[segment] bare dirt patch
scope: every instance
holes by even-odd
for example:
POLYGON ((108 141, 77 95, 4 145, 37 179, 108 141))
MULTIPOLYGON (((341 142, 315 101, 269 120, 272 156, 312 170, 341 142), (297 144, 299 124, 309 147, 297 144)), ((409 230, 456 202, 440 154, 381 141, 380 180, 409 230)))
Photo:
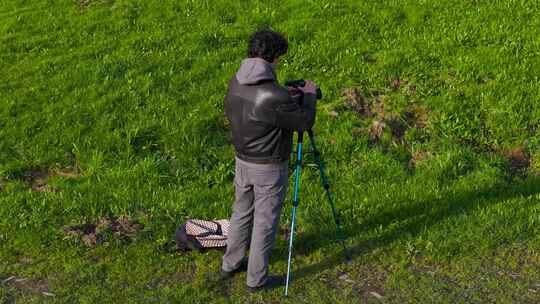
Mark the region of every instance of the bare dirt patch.
POLYGON ((103 243, 106 239, 107 234, 111 234, 116 238, 126 241, 131 241, 135 239, 139 233, 144 227, 144 225, 135 220, 131 219, 127 216, 122 215, 118 217, 105 217, 101 218, 95 223, 88 223, 63 227, 63 231, 65 236, 64 239, 70 239, 79 241, 89 247, 92 247, 103 243))
POLYGON ((9 286, 7 287, 13 288, 24 293, 35 293, 50 297, 54 297, 55 295, 49 291, 49 285, 47 279, 37 278, 26 278, 14 276, 9 277, 1 281, 2 285, 9 286))
POLYGON ((513 176, 521 176, 525 175, 527 171, 531 164, 531 157, 527 151, 522 147, 517 147, 503 151, 503 157, 507 160, 509 173, 513 176))
POLYGON ((48 184, 48 179, 55 176, 59 176, 65 178, 75 178, 80 176, 80 173, 78 169, 74 167, 67 167, 65 168, 39 169, 33 169, 24 171, 20 177, 21 180, 30 187, 33 191, 40 192, 57 192, 61 190, 48 184))

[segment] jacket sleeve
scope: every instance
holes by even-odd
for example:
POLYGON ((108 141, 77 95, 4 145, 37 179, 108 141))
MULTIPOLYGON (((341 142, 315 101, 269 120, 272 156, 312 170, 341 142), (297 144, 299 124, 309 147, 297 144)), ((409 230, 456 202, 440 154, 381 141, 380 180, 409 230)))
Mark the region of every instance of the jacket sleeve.
POLYGON ((316 110, 316 96, 312 94, 304 94, 302 105, 299 105, 298 102, 291 97, 288 102, 280 104, 275 110, 275 125, 281 128, 296 131, 302 131, 311 129, 315 122, 316 110))

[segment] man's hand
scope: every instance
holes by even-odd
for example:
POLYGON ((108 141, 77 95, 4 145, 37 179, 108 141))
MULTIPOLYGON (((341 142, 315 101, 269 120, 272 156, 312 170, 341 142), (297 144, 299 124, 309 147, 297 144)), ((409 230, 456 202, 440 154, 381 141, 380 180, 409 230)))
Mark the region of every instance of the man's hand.
POLYGON ((303 87, 299 87, 300 90, 305 94, 311 94, 316 95, 317 93, 317 87, 313 81, 309 80, 305 80, 305 86, 303 87))
POLYGON ((298 97, 302 95, 303 95, 303 91, 300 88, 296 87, 287 87, 289 95, 292 97, 298 97))

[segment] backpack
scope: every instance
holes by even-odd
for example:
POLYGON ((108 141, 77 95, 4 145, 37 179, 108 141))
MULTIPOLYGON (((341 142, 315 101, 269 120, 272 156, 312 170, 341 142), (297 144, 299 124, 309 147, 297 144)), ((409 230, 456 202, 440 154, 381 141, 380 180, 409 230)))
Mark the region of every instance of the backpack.
POLYGON ((194 250, 202 250, 206 248, 222 248, 226 247, 226 244, 229 227, 229 220, 223 220, 209 221, 197 219, 189 219, 177 229, 175 236, 175 240, 177 248, 183 251, 194 250))

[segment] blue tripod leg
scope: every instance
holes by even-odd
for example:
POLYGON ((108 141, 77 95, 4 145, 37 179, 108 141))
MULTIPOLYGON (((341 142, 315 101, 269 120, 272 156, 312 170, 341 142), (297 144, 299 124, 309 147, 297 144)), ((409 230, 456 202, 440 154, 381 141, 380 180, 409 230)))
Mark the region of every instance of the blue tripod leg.
POLYGON ((295 230, 296 214, 296 210, 299 203, 299 197, 300 177, 302 162, 302 150, 303 136, 303 132, 298 132, 297 157, 295 173, 295 184, 293 204, 291 219, 291 226, 289 240, 289 251, 288 258, 287 273, 285 291, 285 296, 289 295, 288 294, 288 289, 290 281, 291 275, 291 266, 292 254, 293 242, 295 230))
POLYGON ((332 213, 336 226, 336 230, 338 239, 342 245, 344 254, 346 259, 349 259, 345 243, 345 239, 344 234, 341 228, 340 218, 337 210, 336 210, 332 194, 330 191, 330 186, 327 178, 325 173, 324 164, 320 155, 320 153, 317 149, 314 137, 313 131, 309 129, 308 133, 314 155, 315 161, 318 166, 320 173, 321 182, 325 191, 327 195, 328 201, 330 205, 332 213))

